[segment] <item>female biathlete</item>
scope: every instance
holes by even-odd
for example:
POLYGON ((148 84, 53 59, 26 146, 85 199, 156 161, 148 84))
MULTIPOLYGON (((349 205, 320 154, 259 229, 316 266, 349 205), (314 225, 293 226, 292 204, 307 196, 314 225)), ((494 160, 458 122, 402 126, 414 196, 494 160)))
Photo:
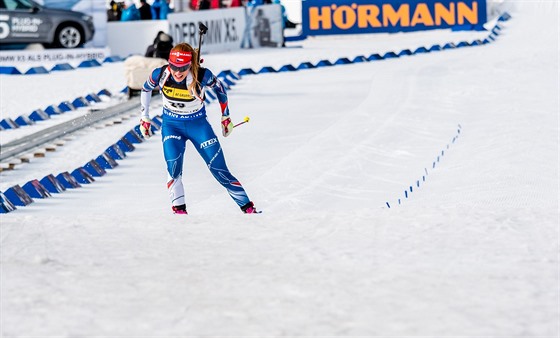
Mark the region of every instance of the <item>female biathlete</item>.
POLYGON ((182 181, 183 161, 185 153, 187 140, 190 140, 207 165, 213 176, 228 192, 244 213, 258 213, 241 184, 228 170, 219 140, 207 120, 204 99, 204 87, 212 87, 218 98, 222 114, 221 122, 222 134, 226 137, 230 135, 233 130, 233 125, 229 116, 228 100, 226 92, 221 82, 211 71, 200 66, 197 51, 187 43, 179 43, 171 50, 167 66, 154 69, 148 79, 144 84, 141 94, 141 113, 140 130, 145 138, 149 138, 152 134, 149 109, 152 91, 159 86, 162 96, 163 108, 161 133, 163 145, 163 151, 167 166, 168 177, 167 186, 172 205, 172 209, 175 214, 187 214, 184 189, 182 181))

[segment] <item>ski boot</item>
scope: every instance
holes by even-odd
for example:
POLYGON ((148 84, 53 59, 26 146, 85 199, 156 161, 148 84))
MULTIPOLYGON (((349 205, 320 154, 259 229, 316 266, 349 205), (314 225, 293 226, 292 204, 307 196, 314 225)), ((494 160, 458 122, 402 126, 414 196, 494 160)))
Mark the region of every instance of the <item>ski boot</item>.
POLYGON ((241 210, 246 214, 260 213, 262 212, 258 211, 257 210, 254 206, 253 202, 250 202, 245 205, 241 207, 241 210))
POLYGON ((172 206, 173 213, 176 214, 182 214, 186 215, 188 214, 186 210, 186 205, 184 204, 176 206, 172 206))

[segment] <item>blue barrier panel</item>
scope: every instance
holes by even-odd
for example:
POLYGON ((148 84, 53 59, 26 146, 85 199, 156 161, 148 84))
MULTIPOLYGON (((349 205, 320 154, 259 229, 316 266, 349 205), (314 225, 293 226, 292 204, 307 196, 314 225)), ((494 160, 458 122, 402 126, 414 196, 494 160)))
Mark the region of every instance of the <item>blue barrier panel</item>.
POLYGON ((295 69, 300 70, 307 69, 311 69, 316 68, 312 63, 308 62, 303 62, 295 69))
POLYGON ((204 98, 204 102, 208 104, 212 103, 213 100, 215 100, 211 97, 207 95, 205 95, 204 98))
POLYGON ((10 118, 5 118, 0 121, 0 126, 1 126, 5 129, 16 129, 20 127, 17 123, 16 123, 10 118))
POLYGON ((28 182, 22 187, 25 192, 32 198, 37 198, 41 199, 51 197, 51 195, 47 189, 36 179, 35 179, 28 182))
POLYGON ((221 77, 223 78, 220 78, 222 82, 229 86, 231 86, 235 85, 235 82, 234 82, 226 77, 221 77))
POLYGON ((93 93, 89 93, 85 98, 87 100, 92 103, 98 103, 102 101, 97 94, 93 93))
POLYGON ((223 70, 217 75, 216 76, 216 77, 221 78, 227 78, 231 72, 230 70, 223 70))
POLYGON ((114 169, 119 164, 106 152, 104 152, 104 153, 98 156, 95 160, 95 162, 97 162, 101 168, 106 169, 114 169))
POLYGON ((316 67, 322 67, 333 66, 333 62, 332 64, 329 60, 324 59, 326 60, 320 60, 316 65, 316 67))
POLYGON ((86 61, 82 61, 78 66, 78 68, 85 68, 98 67, 102 65, 96 60, 84 60, 86 61))
POLYGON ((398 55, 395 53, 391 51, 392 52, 388 52, 384 54, 383 58, 385 59, 394 58, 398 58, 398 55))
MULTIPOLYGON (((144 138, 144 137, 141 132, 140 127, 141 126, 137 125, 129 132, 133 132, 140 140, 140 142, 135 142, 138 143, 143 142, 144 138)), ((154 133, 159 129, 153 124, 152 123, 150 128, 152 132, 153 133, 154 133)))
POLYGON ((417 48, 413 53, 413 54, 428 53, 429 53, 429 50, 422 46, 422 47, 417 48))
POLYGON ((72 101, 72 105, 76 108, 85 107, 89 106, 89 102, 83 97, 78 97, 72 101))
POLYGON ((3 192, 6 197, 13 205, 18 206, 26 206, 34 202, 32 198, 18 185, 16 185, 3 192))
POLYGON ((293 66, 288 64, 289 65, 284 65, 278 69, 278 72, 291 72, 296 71, 296 67, 293 66))
MULTIPOLYGON (((161 130, 160 125, 156 124, 157 123, 151 123, 151 129, 154 134, 155 132, 161 130)), ((140 133, 139 127, 138 129, 138 133, 140 133)), ((153 122, 153 120, 151 121, 153 122)))
POLYGON ((74 70, 74 67, 67 63, 64 63, 60 64, 56 64, 52 69, 51 67, 51 72, 54 71, 61 71, 74 70))
POLYGON ((62 111, 57 106, 51 105, 46 108, 45 111, 49 116, 53 115, 57 115, 62 113, 62 111))
POLYGON ((368 62, 367 58, 365 56, 361 55, 354 57, 354 60, 353 58, 352 63, 355 63, 368 62))
POLYGON ((36 66, 38 67, 33 67, 29 69, 25 72, 26 75, 41 74, 48 74, 49 72, 48 70, 41 66, 36 66))
POLYGON ((208 90, 205 92, 208 97, 212 100, 216 100, 217 98, 217 97, 214 91, 212 90, 208 90))
POLYGON ((508 21, 511 17, 511 16, 508 12, 505 12, 499 17, 498 21, 508 21))
POLYGON ((59 104, 58 107, 62 112, 66 112, 71 111, 77 109, 68 101, 64 101, 59 104))
POLYGON ((218 77, 230 77, 234 80, 240 80, 241 78, 242 77, 238 74, 230 70, 223 70, 225 71, 221 71, 218 75, 218 77))
POLYGON ((228 76, 238 81, 242 79, 242 76, 239 74, 230 70, 228 72, 228 76))
POLYGON ((0 213, 7 213, 13 211, 17 209, 15 205, 3 194, 5 193, 0 192, 0 213))
POLYGON ((446 43, 442 49, 450 49, 457 48, 454 43, 446 43))
POLYGON ((337 59, 334 64, 337 65, 351 64, 351 62, 348 58, 344 57, 337 59))
MULTIPOLYGON (((140 135, 141 135, 141 138, 143 138, 142 133, 140 129, 140 127, 141 126, 137 125, 131 130, 134 130, 135 134, 140 135)), ((153 131, 153 130, 151 127, 150 129, 153 131)))
POLYGON ((124 159, 127 155, 126 154, 120 147, 115 144, 106 149, 106 152, 109 156, 115 160, 120 160, 124 159))
POLYGON ((82 167, 93 177, 100 177, 105 175, 106 173, 105 169, 100 166, 95 160, 91 160, 84 166, 82 167))
POLYGON ((241 80, 242 78, 243 77, 239 74, 233 71, 229 70, 226 72, 228 72, 228 76, 233 78, 235 80, 241 80))
POLYGON ((65 191, 66 189, 63 185, 54 175, 50 174, 42 178, 39 182, 51 193, 61 193, 65 191))
POLYGON ((20 126, 24 126, 33 125, 35 122, 27 117, 28 116, 20 116, 16 118, 14 122, 18 124, 20 126))
MULTIPOLYGON (((161 129, 162 123, 162 121, 160 117, 158 116, 154 116, 152 119, 153 124, 157 127, 158 130, 161 129)), ((208 94, 208 92, 205 93, 208 94)))
POLYGON ((84 168, 80 167, 80 168, 75 169, 71 174, 78 183, 83 184, 89 184, 95 181, 94 179, 84 168))
POLYGON ((437 51, 441 51, 442 49, 443 48, 439 45, 435 44, 436 45, 431 46, 429 50, 430 52, 437 51))
POLYGON ((252 75, 256 74, 256 72, 250 68, 244 68, 239 71, 239 74, 243 76, 244 75, 252 75))
POLYGON ((285 38, 285 42, 303 41, 304 40, 307 38, 307 35, 306 35, 300 34, 302 35, 292 36, 286 36, 285 38))
POLYGON ((267 73, 275 73, 277 72, 273 67, 269 66, 264 66, 266 67, 262 67, 258 72, 258 74, 267 73))
MULTIPOLYGON (((458 25, 451 27, 451 30, 454 31, 471 31, 480 30, 482 29, 478 28, 474 25, 467 24, 469 25, 458 25)), ((484 28, 481 30, 485 30, 484 28)))
POLYGON ((292 71, 296 71, 296 69, 293 65, 289 64, 285 64, 287 65, 284 65, 280 68, 279 68, 278 72, 285 72, 292 71))
POLYGON ((367 58, 369 62, 370 61, 382 60, 383 58, 380 54, 376 53, 374 54, 372 54, 367 58))
POLYGON ((399 52, 398 56, 408 56, 413 54, 409 49, 405 49, 403 50, 400 52, 399 52))
POLYGON ((112 93, 106 89, 104 89, 100 90, 97 94, 99 96, 104 95, 110 97, 112 96, 112 93))
POLYGON ((103 63, 109 63, 120 62, 124 60, 119 56, 108 56, 110 57, 106 57, 103 61, 103 63))
MULTIPOLYGON (((131 130, 125 134, 124 138, 131 143, 134 144, 142 143, 143 141, 141 136, 133 129, 131 130)), ((137 127, 139 127, 138 125, 137 127)))
POLYGON ((232 73, 230 70, 223 70, 225 71, 221 71, 217 76, 218 77, 226 77, 232 73))
POLYGON ((483 44, 483 42, 479 39, 476 40, 471 43, 471 46, 478 46, 483 44))
POLYGON ((115 144, 124 152, 130 152, 135 150, 135 148, 133 144, 124 137, 123 137, 115 144))
POLYGON ((69 189, 80 188, 81 186, 71 174, 67 172, 63 172, 56 176, 57 180, 67 189, 69 189))
POLYGON ((463 47, 467 47, 470 46, 468 42, 464 41, 462 41, 455 47, 459 48, 463 47))
POLYGON ((22 74, 17 68, 13 67, 10 66, 10 67, 1 66, 0 69, 0 74, 15 75, 20 75, 22 74))
POLYGON ((30 119, 36 122, 50 119, 50 116, 42 110, 40 109, 36 109, 38 110, 33 111, 29 116, 30 119))

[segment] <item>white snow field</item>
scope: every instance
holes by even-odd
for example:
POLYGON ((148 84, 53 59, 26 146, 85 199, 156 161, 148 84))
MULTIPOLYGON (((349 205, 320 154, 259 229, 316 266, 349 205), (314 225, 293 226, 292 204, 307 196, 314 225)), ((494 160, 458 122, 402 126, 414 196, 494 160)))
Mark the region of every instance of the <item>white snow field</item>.
MULTIPOLYGON (((222 336, 251 337, 302 336, 391 337, 551 337, 559 336, 559 45, 558 5, 557 1, 517 1, 497 40, 490 44, 372 62, 272 74, 246 75, 229 92, 231 113, 236 123, 250 115, 251 121, 220 141, 230 168, 263 214, 243 215, 189 144, 184 172, 189 216, 171 214, 159 134, 140 145, 97 181, 1 215, 0 333, 4 337, 199 337, 222 336)), ((213 71, 271 66, 378 53, 488 36, 489 32, 447 32, 317 38, 291 44, 292 48, 207 55, 204 62, 213 71)), ((3 118, 16 111, 18 115, 102 88, 119 89, 126 85, 117 64, 97 68, 92 75, 79 70, 46 75, 0 76, 3 118)), ((138 122, 136 116, 110 128, 84 130, 55 152, 0 174, 1 189, 78 167, 101 153, 138 122)), ((219 108, 213 103, 208 108, 210 122, 219 131, 219 108)), ((1 131, 0 137, 8 137, 12 131, 1 131)))

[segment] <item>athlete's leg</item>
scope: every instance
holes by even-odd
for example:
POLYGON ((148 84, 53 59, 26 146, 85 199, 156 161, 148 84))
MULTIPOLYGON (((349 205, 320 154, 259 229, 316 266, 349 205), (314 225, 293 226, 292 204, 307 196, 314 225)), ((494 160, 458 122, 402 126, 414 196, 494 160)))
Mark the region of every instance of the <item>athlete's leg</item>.
POLYGON ((222 149, 217 137, 211 127, 206 118, 201 118, 189 122, 189 127, 189 136, 193 144, 206 163, 213 176, 228 192, 235 202, 241 207, 247 205, 250 201, 240 182, 232 175, 227 167, 222 149))
POLYGON ((173 206, 177 206, 186 204, 185 199, 184 189, 182 181, 182 176, 183 162, 186 145, 186 138, 184 134, 184 121, 177 121, 169 119, 164 115, 163 117, 162 130, 163 153, 166 161, 168 177, 167 186, 170 199, 173 206))

